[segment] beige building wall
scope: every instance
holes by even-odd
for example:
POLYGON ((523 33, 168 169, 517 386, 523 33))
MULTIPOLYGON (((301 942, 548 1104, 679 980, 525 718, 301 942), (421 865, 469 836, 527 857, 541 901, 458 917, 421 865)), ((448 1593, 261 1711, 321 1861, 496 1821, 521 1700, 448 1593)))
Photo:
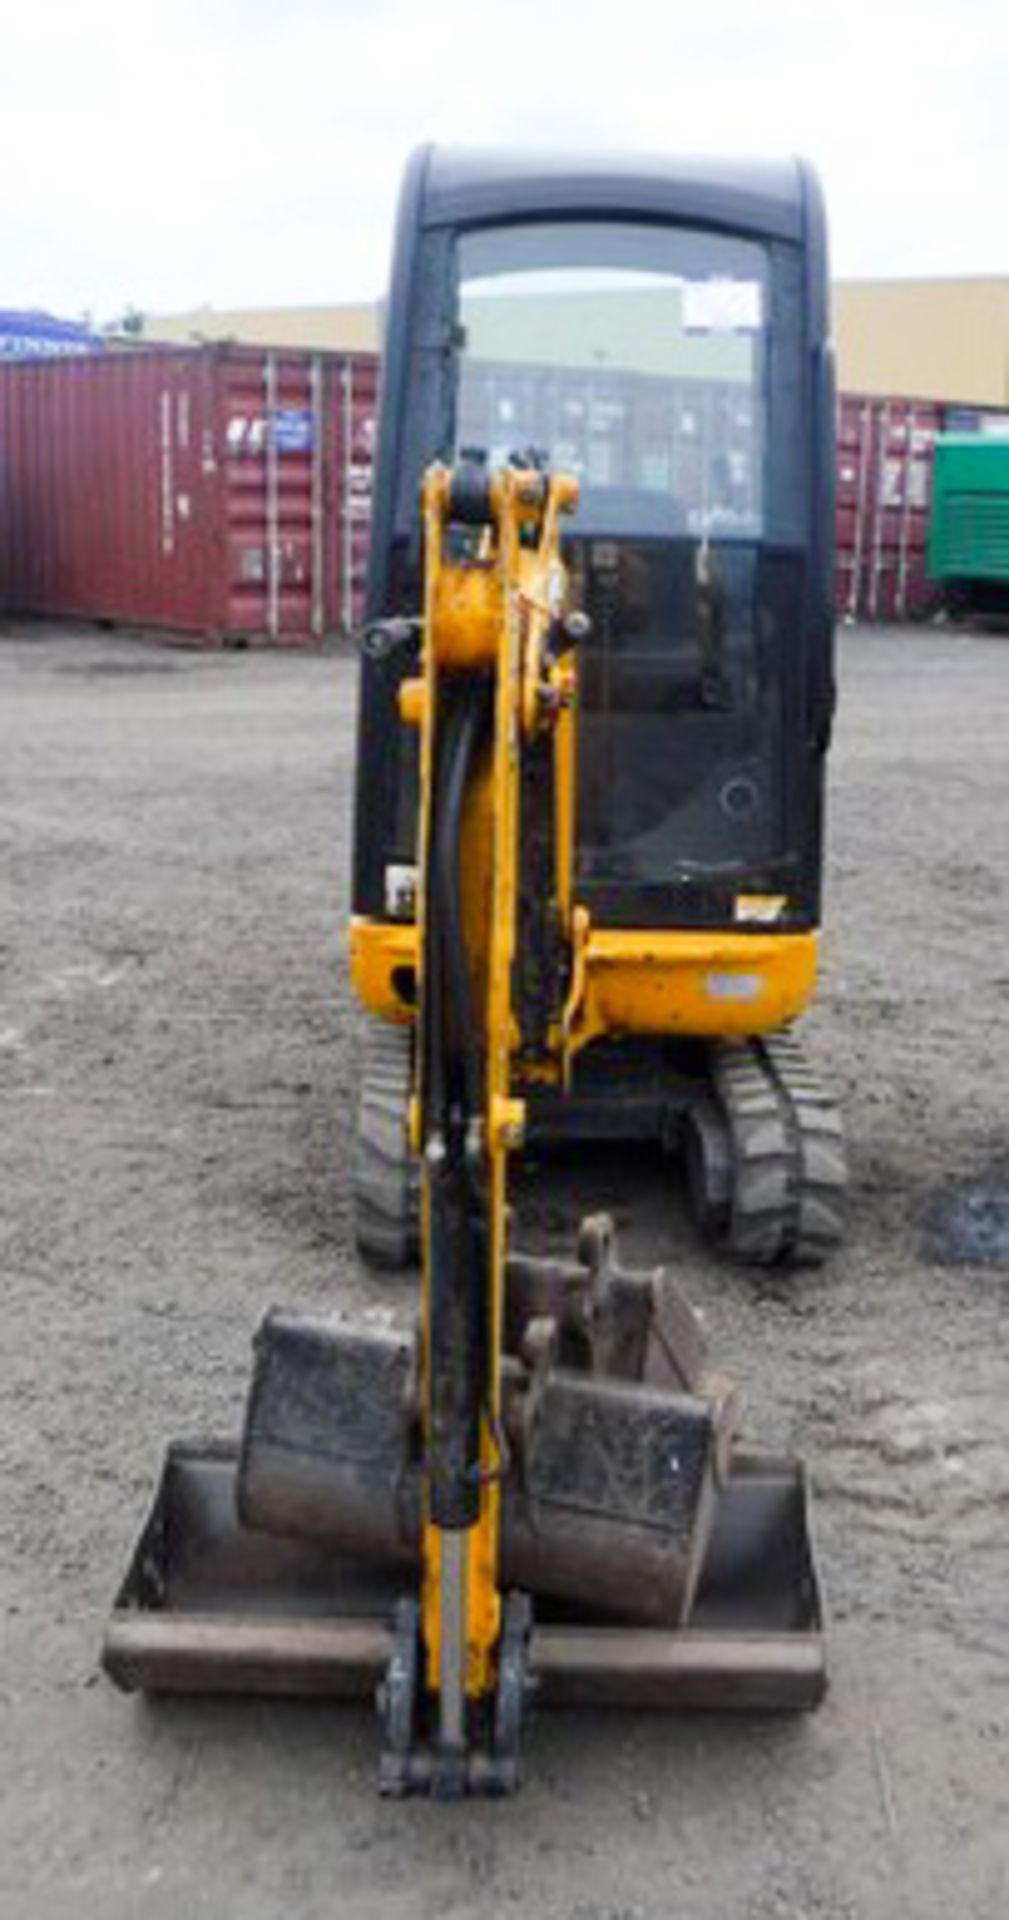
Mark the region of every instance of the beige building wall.
POLYGON ((833 319, 839 391, 913 397, 996 407, 1009 406, 1009 276, 997 278, 838 282, 833 289, 833 319))
MULTIPOLYGON (((1009 407, 1009 276, 971 279, 931 279, 837 282, 833 289, 833 318, 839 391, 913 397, 988 407, 1009 407)), ((378 351, 380 344, 380 304, 363 302, 330 307, 224 310, 205 307, 179 314, 147 316, 142 334, 146 341, 174 344, 227 340, 256 345, 342 351, 378 351)))
POLYGON ((260 346, 287 347, 304 350, 323 349, 346 352, 378 351, 380 335, 378 304, 364 303, 326 307, 295 307, 275 309, 219 310, 208 306, 177 314, 145 316, 142 337, 146 342, 176 345, 223 341, 260 346))

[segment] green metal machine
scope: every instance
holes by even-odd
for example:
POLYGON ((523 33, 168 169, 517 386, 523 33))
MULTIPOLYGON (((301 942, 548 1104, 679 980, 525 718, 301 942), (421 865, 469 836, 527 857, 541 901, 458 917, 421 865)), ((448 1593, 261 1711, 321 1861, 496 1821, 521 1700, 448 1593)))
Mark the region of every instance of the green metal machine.
POLYGON ((1009 613, 1009 437, 951 433, 937 439, 935 449, 934 488, 928 543, 928 569, 951 613, 1009 613))

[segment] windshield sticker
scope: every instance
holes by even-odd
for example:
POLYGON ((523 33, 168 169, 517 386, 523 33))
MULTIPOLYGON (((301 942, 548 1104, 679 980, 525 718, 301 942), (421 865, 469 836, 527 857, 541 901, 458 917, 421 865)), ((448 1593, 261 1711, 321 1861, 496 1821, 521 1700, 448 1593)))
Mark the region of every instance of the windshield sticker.
POLYGON ((763 322, 762 288, 759 281, 713 278, 703 281, 685 281, 683 285, 682 310, 684 332, 725 333, 748 332, 759 330, 763 322))

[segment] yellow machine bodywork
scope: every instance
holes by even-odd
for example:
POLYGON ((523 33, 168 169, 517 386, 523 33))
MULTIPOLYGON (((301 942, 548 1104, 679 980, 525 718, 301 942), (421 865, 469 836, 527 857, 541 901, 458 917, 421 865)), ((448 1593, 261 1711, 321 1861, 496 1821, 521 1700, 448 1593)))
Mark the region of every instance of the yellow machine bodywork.
MULTIPOLYGON (((574 908, 575 958, 581 981, 570 1032, 574 1051, 596 1038, 646 1034, 729 1038, 775 1031, 805 1011, 815 991, 818 939, 815 931, 795 933, 593 928, 585 909, 574 908)), ((415 924, 374 921, 356 916, 350 930, 352 979, 359 999, 368 1012, 393 1023, 408 1024, 414 1019, 418 938, 415 924)))
MULTIPOLYGON (((778 1030, 803 1012, 815 993, 817 933, 769 931, 787 903, 772 896, 738 895, 736 917, 749 931, 595 928, 586 909, 573 903, 576 790, 575 719, 578 680, 572 659, 552 667, 555 740, 555 898, 571 950, 571 983, 557 1063, 601 1037, 649 1036, 746 1037, 778 1030)), ((460 567, 444 562, 442 522, 449 470, 434 468, 425 488, 427 665, 423 678, 405 681, 400 689, 400 717, 427 738, 433 672, 489 669, 497 663, 501 635, 511 620, 517 634, 518 664, 512 666, 515 719, 528 733, 540 722, 536 707, 545 636, 565 588, 554 519, 534 552, 521 545, 460 567), (514 563, 516 578, 508 588, 501 569, 514 563)), ((356 994, 368 1013, 404 1025, 416 1018, 421 930, 416 922, 378 921, 355 915, 350 930, 351 971, 356 994)), ((502 796, 496 777, 486 785, 471 848, 477 848, 491 830, 502 796)), ((425 845, 425 809, 430 768, 421 750, 421 842, 425 845)), ((472 905, 476 892, 472 857, 468 858, 471 944, 481 916, 472 905)), ((575 481, 558 478, 553 482, 566 509, 576 497, 575 481)), ((515 502, 500 502, 508 514, 521 514, 515 502)))

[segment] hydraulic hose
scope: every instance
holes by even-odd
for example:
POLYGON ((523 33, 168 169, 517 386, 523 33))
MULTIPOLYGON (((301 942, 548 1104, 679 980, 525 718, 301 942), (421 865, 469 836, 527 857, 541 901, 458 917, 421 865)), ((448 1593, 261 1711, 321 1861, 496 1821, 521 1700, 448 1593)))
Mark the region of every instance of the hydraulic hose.
POLYGON ((428 1103, 427 1152, 430 1317, 428 1450, 430 1513, 435 1524, 452 1531, 475 1523, 480 1506, 480 1420, 486 1397, 488 1338, 484 1208, 477 1173, 469 1161, 470 1121, 481 1112, 481 1048, 473 1013, 462 909, 461 833, 466 791, 489 719, 489 682, 452 689, 445 704, 437 761, 429 870, 427 1018, 428 1103))

